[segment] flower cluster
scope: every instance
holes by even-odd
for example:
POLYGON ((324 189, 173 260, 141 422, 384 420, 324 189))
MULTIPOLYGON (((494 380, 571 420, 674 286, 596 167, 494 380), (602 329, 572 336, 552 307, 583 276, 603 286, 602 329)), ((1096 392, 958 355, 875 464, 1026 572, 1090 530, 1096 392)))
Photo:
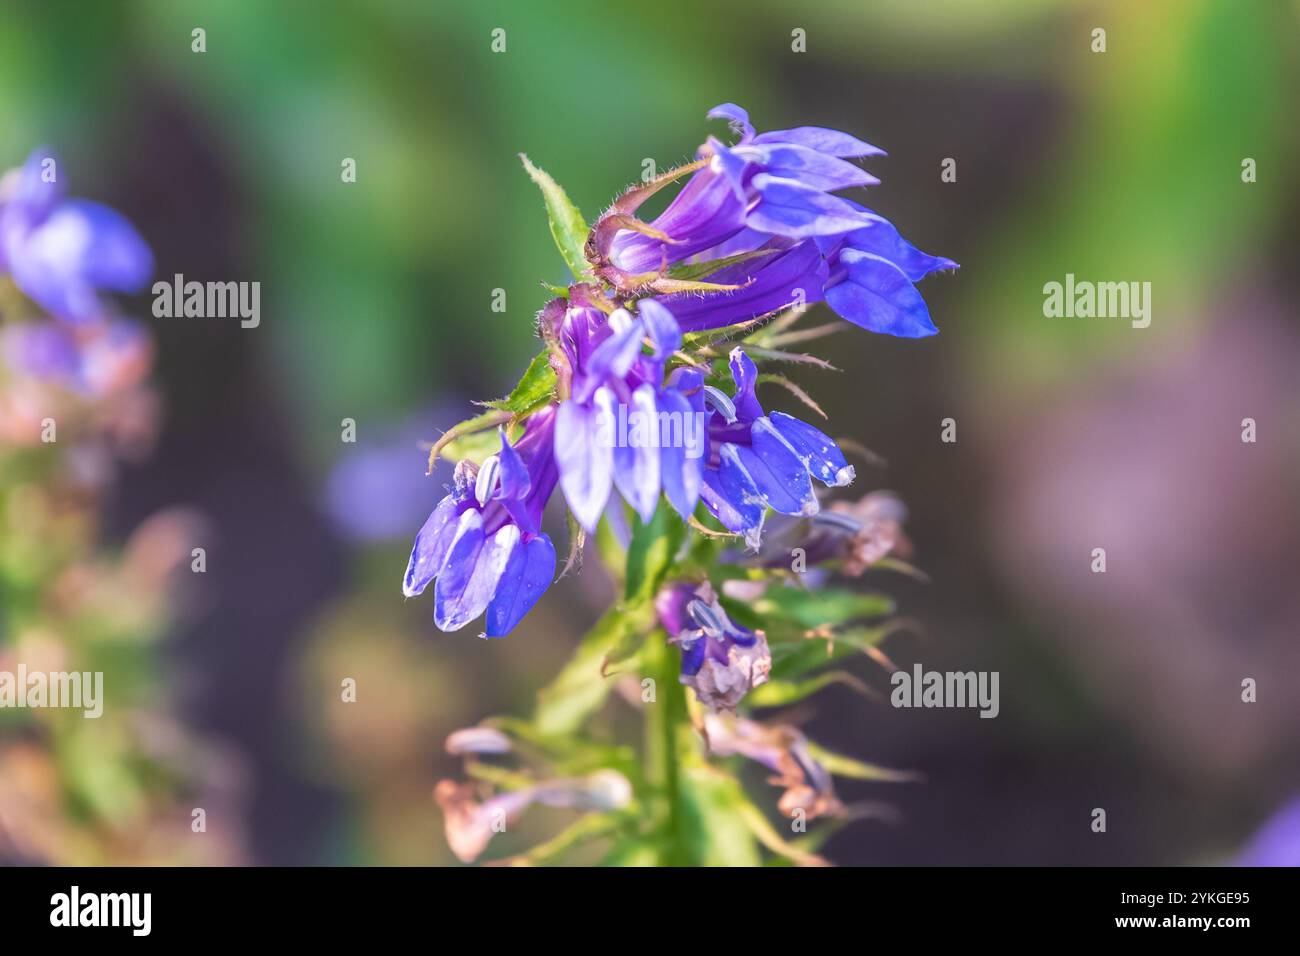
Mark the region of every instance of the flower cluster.
POLYGON ((848 321, 874 331, 913 338, 937 331, 914 283, 932 271, 957 268, 954 262, 917 251, 887 220, 835 192, 879 182, 849 160, 883 152, 845 133, 814 126, 756 134, 744 110, 726 103, 708 114, 729 121, 738 140, 729 147, 710 135, 695 162, 627 191, 593 224, 582 250, 582 280, 540 311, 539 326, 554 384, 551 396, 510 423, 521 435, 513 445, 503 429, 499 451, 476 470, 462 462, 453 484, 417 536, 403 584, 406 596, 418 595, 435 578, 435 622, 444 630, 457 630, 486 612, 486 636, 506 635, 534 604, 555 574, 555 548, 540 527, 541 512, 557 483, 578 526, 594 533, 616 490, 643 522, 650 521, 662 495, 683 520, 693 520, 699 502, 723 527, 758 548, 767 512, 810 517, 821 510, 813 482, 835 488, 851 483, 855 472, 834 440, 807 422, 781 412, 766 412, 756 395, 761 374, 743 344, 729 351, 731 395, 715 385, 710 348, 692 348, 692 338, 732 327, 751 328, 789 309, 823 300, 848 321), (645 223, 635 213, 650 196, 689 173, 689 179, 661 215, 645 223), (628 415, 650 424, 648 440, 620 441, 613 438, 628 415), (688 433, 698 428, 694 451, 688 433))
POLYGON ((708 114, 731 122, 735 142, 709 137, 694 161, 627 190, 589 227, 552 179, 523 158, 547 203, 554 238, 574 277, 537 315, 543 349, 511 393, 443 435, 431 452, 458 459, 451 487, 416 537, 403 585, 410 597, 434 582, 435 623, 450 631, 486 614, 485 637, 504 636, 533 607, 556 575, 556 549, 541 527, 544 508, 556 488, 568 509, 571 564, 590 533, 623 596, 595 625, 556 680, 540 691, 532 720, 502 719, 452 734, 446 748, 463 759, 464 780, 442 780, 435 789, 452 851, 463 861, 475 860, 532 805, 580 814, 561 834, 508 860, 529 865, 557 860, 590 843, 608 844, 601 861, 610 864, 757 863, 759 845, 800 866, 825 863, 811 844, 782 838, 721 763, 740 756, 763 766, 782 793, 776 804, 795 829, 815 818, 879 816, 879 804, 844 804, 832 778, 898 782, 913 778, 820 748, 787 720, 759 722, 741 710, 789 706, 833 683, 865 690, 863 681, 836 665, 854 653, 892 667, 878 646, 898 627, 888 597, 834 587, 831 574, 859 577, 870 569, 910 570, 902 501, 884 491, 849 500, 830 497, 857 477, 839 444, 819 427, 760 400, 760 385, 779 385, 825 418, 808 393, 783 375, 760 370, 765 362, 827 363, 785 347, 845 328, 840 322, 793 330, 810 304, 822 301, 854 327, 914 339, 937 331, 914 283, 956 263, 917 251, 889 222, 841 192, 878 183, 853 161, 882 152, 846 133, 812 126, 756 134, 744 110, 726 103, 708 114), (604 733, 583 734, 612 688, 647 721, 643 767, 604 733), (676 183, 681 190, 652 221, 637 217, 648 198, 676 183))

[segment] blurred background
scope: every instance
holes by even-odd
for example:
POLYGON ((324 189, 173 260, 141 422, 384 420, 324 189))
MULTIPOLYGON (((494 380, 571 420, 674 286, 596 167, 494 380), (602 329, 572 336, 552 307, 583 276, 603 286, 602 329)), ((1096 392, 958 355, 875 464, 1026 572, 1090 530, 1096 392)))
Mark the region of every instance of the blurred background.
MULTIPOLYGON (((652 159, 660 170, 692 156, 719 101, 745 105, 760 130, 814 124, 844 129, 889 151, 868 165, 884 182, 865 199, 921 248, 963 264, 921 286, 942 334, 919 342, 845 333, 822 348, 843 371, 798 375, 837 427, 888 460, 858 479, 907 499, 917 562, 932 579, 878 578, 922 630, 888 646, 899 666, 1001 672, 1001 712, 897 710, 837 686, 818 695, 806 731, 841 751, 926 774, 921 785, 845 784, 846 796, 893 802, 899 823, 860 822, 833 836, 825 854, 842 864, 1189 864, 1233 861, 1300 790, 1300 317, 1300 161, 1295 120, 1298 5, 1277 0, 779 2, 614 4, 592 2, 15 2, 0 11, 0 169, 18 165, 40 143, 58 151, 74 192, 120 208, 154 246, 160 279, 261 282, 262 322, 151 317, 149 296, 123 302, 154 334, 157 432, 149 453, 131 456, 95 496, 97 553, 128 562, 144 528, 207 549, 207 572, 171 574, 171 612, 139 623, 157 635, 104 667, 109 691, 128 674, 147 724, 133 737, 188 763, 166 800, 130 772, 137 753, 93 738, 51 757, 28 729, 0 719, 0 858, 44 862, 453 863, 430 791, 455 765, 441 747, 447 733, 494 713, 524 713, 611 596, 595 562, 559 584, 507 641, 436 631, 430 599, 404 602, 398 585, 411 541, 449 475, 423 476, 427 443, 485 399, 506 393, 536 349, 532 317, 564 270, 517 154, 525 150, 592 217, 652 159), (1152 323, 1043 317, 1043 285, 1066 277, 1152 283, 1152 323), (191 834, 192 806, 208 807, 207 833, 191 834), (340 681, 357 680, 357 703, 340 702, 340 681), (1258 681, 1258 702, 1241 702, 1243 678, 1258 681), (1107 833, 1091 832, 1094 807, 1107 809, 1107 833), (957 442, 940 442, 942 419, 956 419, 957 442), (1107 549, 1107 574, 1090 571, 1096 547, 1107 549), (506 52, 491 52, 492 29, 506 30, 506 52), (1245 417, 1257 421, 1258 441, 1242 443, 1245 417), (792 52, 791 30, 806 30, 806 52, 792 52), (194 28, 206 30, 206 53, 192 52, 194 28), (343 160, 356 160, 356 183, 342 182, 343 160)), ((0 662, 31 650, 60 636, 0 632, 0 662)), ((510 837, 523 847, 555 829, 542 813, 510 837)), ((885 694, 888 675, 864 657, 858 676, 885 694)), ((26 508, 15 484, 6 507, 26 508)))

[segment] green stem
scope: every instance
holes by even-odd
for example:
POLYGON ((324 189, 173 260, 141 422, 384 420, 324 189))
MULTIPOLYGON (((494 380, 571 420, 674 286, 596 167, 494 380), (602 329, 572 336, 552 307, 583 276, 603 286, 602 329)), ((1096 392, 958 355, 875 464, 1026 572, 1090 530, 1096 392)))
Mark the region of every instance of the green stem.
POLYGON ((664 833, 662 862, 670 865, 676 863, 681 854, 680 757, 679 729, 685 717, 683 690, 678 679, 677 651, 668 644, 662 631, 657 629, 649 635, 643 654, 647 674, 655 680, 655 701, 646 703, 645 748, 647 777, 658 797, 659 808, 658 823, 664 833))

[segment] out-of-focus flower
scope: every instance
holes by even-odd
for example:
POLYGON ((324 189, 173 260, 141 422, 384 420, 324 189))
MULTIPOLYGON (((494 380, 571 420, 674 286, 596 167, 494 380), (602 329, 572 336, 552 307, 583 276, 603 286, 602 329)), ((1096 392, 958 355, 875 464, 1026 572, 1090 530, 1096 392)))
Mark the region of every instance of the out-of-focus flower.
POLYGON ((493 728, 479 726, 457 730, 448 736, 445 742, 446 753, 456 755, 479 754, 500 754, 510 752, 512 748, 509 738, 502 732, 493 728))
POLYGON ((1285 805, 1265 823, 1236 861, 1238 866, 1257 867, 1300 867, 1300 797, 1285 805))
POLYGON ((463 862, 471 862, 481 855, 494 835, 505 831, 533 803, 573 809, 583 812, 601 812, 625 808, 632 800, 632 787, 626 777, 614 770, 604 769, 581 778, 548 780, 528 787, 491 796, 480 801, 477 785, 442 779, 435 787, 434 798, 444 813, 446 838, 453 852, 463 862))
POLYGON ((739 755, 759 763, 773 772, 770 782, 786 789, 777 803, 781 812, 792 817, 801 810, 809 820, 820 816, 841 814, 845 809, 835 794, 831 774, 809 754, 807 738, 798 729, 785 725, 770 726, 732 715, 710 713, 703 718, 710 752, 722 756, 739 755))
POLYGON ((152 343, 145 328, 133 320, 114 318, 101 322, 72 327, 58 322, 38 322, 9 325, 0 330, 0 345, 6 364, 16 373, 54 384, 88 398, 102 397, 137 385, 145 378, 152 364, 152 343))
POLYGON ((771 656, 764 633, 747 629, 731 621, 708 582, 697 585, 676 583, 662 590, 656 597, 656 610, 661 623, 682 654, 680 681, 693 688, 700 702, 711 708, 732 710, 750 690, 766 682, 771 670, 771 656))
MULTIPOLYGON (((808 563, 839 559, 843 573, 852 576, 859 576, 881 559, 891 554, 907 557, 911 546, 902 529, 907 513, 906 506, 898 497, 888 492, 876 490, 855 501, 836 501, 812 519, 812 526, 805 540, 801 542, 808 563)), ((781 559, 788 562, 788 551, 781 559)))
POLYGON ((485 460, 480 468, 465 460, 457 466, 452 491, 440 501, 416 537, 402 587, 407 597, 419 595, 435 579, 435 622, 441 630, 457 630, 486 612, 486 636, 505 636, 550 586, 557 561, 551 539, 539 529, 542 511, 555 485, 556 475, 551 436, 555 413, 549 409, 530 417, 522 439, 513 447, 501 431, 501 451, 485 460))
POLYGON ((57 161, 47 149, 35 150, 21 168, 9 172, 0 183, 0 273, 9 273, 20 290, 54 316, 72 322, 84 322, 103 317, 105 310, 99 296, 100 291, 135 292, 143 288, 153 271, 153 256, 148 246, 125 217, 105 205, 84 200, 68 199, 57 161))

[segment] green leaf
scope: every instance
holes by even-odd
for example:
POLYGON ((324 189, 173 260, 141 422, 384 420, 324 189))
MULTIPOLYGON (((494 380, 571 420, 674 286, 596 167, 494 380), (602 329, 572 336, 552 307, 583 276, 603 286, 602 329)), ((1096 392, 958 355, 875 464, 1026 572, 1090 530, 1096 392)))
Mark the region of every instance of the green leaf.
POLYGON ((827 771, 836 776, 860 780, 884 782, 918 782, 924 779, 924 775, 914 771, 905 771, 882 767, 832 752, 816 744, 808 742, 808 753, 823 766, 827 771))
POLYGON ((554 396, 556 381, 556 374, 550 363, 550 350, 544 350, 533 358, 521 379, 509 395, 504 398, 488 403, 491 408, 509 412, 517 416, 529 413, 550 402, 554 396))
POLYGON ((886 595, 833 589, 807 590, 795 587, 771 587, 751 607, 761 618, 774 615, 808 629, 842 625, 851 621, 880 617, 892 614, 895 608, 893 600, 886 595))
POLYGON ((783 836, 771 823, 761 810, 745 797, 737 812, 756 838, 768 849, 801 866, 824 866, 829 865, 825 859, 797 845, 783 836))
POLYGON ((590 230, 583 216, 564 191, 549 174, 532 164, 524 153, 519 155, 531 179, 541 188, 547 211, 551 233, 556 245, 575 279, 580 279, 590 268, 584 253, 586 241, 590 230))
POLYGON ((428 469, 430 474, 443 449, 466 437, 495 428, 506 423, 511 417, 510 413, 497 409, 493 409, 461 422, 449 429, 433 444, 428 461, 428 469))
POLYGON ((874 628, 857 628, 835 633, 833 639, 817 638, 801 638, 794 641, 776 642, 770 632, 769 639, 775 670, 788 678, 803 674, 829 663, 875 647, 881 643, 891 634, 907 627, 906 622, 890 622, 874 628))
POLYGON ((869 693, 870 689, 859 679, 844 671, 830 671, 804 680, 793 680, 783 679, 771 680, 752 691, 748 696, 747 701, 753 707, 769 707, 784 706, 803 700, 827 686, 834 684, 844 684, 864 693, 869 693))
POLYGON ((540 734, 549 736, 575 733, 589 716, 602 706, 614 684, 614 679, 601 676, 605 659, 626 643, 629 630, 644 634, 653 624, 653 607, 647 604, 636 609, 621 605, 607 612, 584 638, 573 656, 553 681, 539 692, 534 724, 540 734))
POLYGON ((684 861, 692 865, 717 866, 759 866, 761 859, 751 827, 740 812, 749 801, 737 780, 705 765, 696 765, 684 769, 679 782, 679 850, 689 857, 684 861))
POLYGON ((771 255, 778 250, 766 249, 746 252, 730 256, 694 263, 683 263, 669 268, 668 275, 674 279, 689 280, 701 279, 725 268, 746 261, 771 255))
POLYGON ((638 518, 633 518, 634 526, 627 554, 627 575, 625 583, 625 595, 629 601, 644 601, 652 599, 662 583, 686 535, 687 527, 677 514, 663 504, 662 499, 649 524, 642 524, 638 518))

